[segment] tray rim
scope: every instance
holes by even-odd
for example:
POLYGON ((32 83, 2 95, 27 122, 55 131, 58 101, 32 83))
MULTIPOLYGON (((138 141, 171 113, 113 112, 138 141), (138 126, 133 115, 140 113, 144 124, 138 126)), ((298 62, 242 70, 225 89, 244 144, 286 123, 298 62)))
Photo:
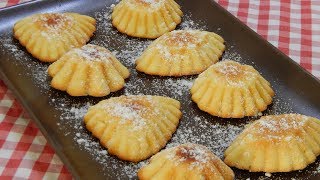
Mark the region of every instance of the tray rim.
MULTIPOLYGON (((58 148, 55 144, 53 139, 42 125, 42 123, 38 119, 31 109, 27 104, 22 96, 10 81, 0 66, 0 78, 11 91, 15 97, 23 107, 24 110, 29 114, 30 118, 37 126, 48 142, 60 159, 70 172, 75 179, 81 179, 81 177, 77 171, 74 168, 71 162, 66 158, 65 153, 58 148)), ((261 41, 262 41, 272 48, 276 52, 280 54, 287 61, 284 63, 290 63, 297 67, 299 71, 303 72, 309 78, 316 81, 320 86, 320 78, 318 78, 310 72, 304 68, 298 63, 285 54, 283 52, 268 41, 235 16, 224 8, 218 3, 214 0, 210 0, 210 5, 215 6, 224 13, 242 25, 242 27, 246 29, 261 41)), ((8 11, 8 13, 16 8, 28 6, 44 2, 43 0, 33 0, 25 2, 8 7, 0 8, 0 13, 8 11)), ((59 0, 48 0, 45 2, 50 2, 54 1, 55 3, 59 3, 59 0)), ((75 0, 67 0, 70 1, 77 1, 75 0)), ((1 61, 1 56, 0 59, 1 61)))

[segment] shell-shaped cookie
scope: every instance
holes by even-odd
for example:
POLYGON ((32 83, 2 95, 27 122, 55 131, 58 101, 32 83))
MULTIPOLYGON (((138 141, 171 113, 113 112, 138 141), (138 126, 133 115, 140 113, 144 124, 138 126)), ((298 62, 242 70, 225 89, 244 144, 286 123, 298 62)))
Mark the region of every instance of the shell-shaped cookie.
POLYGON ((25 47, 30 54, 34 57, 44 62, 53 62, 60 58, 61 56, 72 48, 76 47, 80 47, 86 44, 95 31, 96 29, 96 20, 93 18, 88 16, 75 13, 47 13, 43 14, 35 14, 24 18, 15 23, 13 30, 14 32, 14 37, 19 40, 20 44, 25 47))
POLYGON ((121 96, 107 99, 100 102, 90 108, 84 118, 84 120, 86 127, 93 135, 99 139, 101 144, 106 147, 109 153, 116 156, 121 159, 134 162, 138 162, 147 158, 156 153, 165 146, 167 142, 175 131, 182 115, 180 108, 180 102, 171 98, 159 96, 121 96))
POLYGON ((123 88, 125 83, 125 79, 129 77, 129 73, 128 69, 119 62, 116 57, 112 55, 110 51, 105 48, 92 44, 88 44, 80 48, 75 48, 71 50, 65 54, 58 60, 49 66, 48 71, 49 75, 52 77, 51 86, 56 89, 67 92, 70 96, 87 96, 87 95, 99 97, 108 95, 110 92, 114 92, 123 88))
POLYGON ((178 76, 198 74, 207 69, 211 65, 218 61, 225 49, 224 41, 222 37, 212 32, 193 30, 178 30, 167 33, 160 37, 151 44, 136 61, 136 69, 147 74, 165 76, 178 76))
POLYGON ((138 175, 139 179, 143 180, 147 180, 151 179, 156 180, 168 179, 175 180, 182 180, 180 179, 188 180, 209 179, 230 180, 234 180, 234 174, 232 170, 222 161, 216 156, 208 149, 204 146, 196 144, 187 143, 171 148, 163 150, 155 155, 151 158, 149 164, 142 168, 138 171, 138 175))
POLYGON ((112 24, 121 32, 126 34, 130 36, 144 38, 156 38, 167 32, 174 30, 181 21, 182 12, 179 5, 173 0, 123 0, 114 7, 112 14, 112 24))
POLYGON ((315 118, 297 114, 285 114, 281 115, 275 115, 265 116, 249 125, 246 128, 232 143, 225 152, 225 157, 224 161, 227 165, 255 172, 286 172, 303 169, 309 164, 315 161, 317 156, 320 154, 320 120, 315 118))
POLYGON ((266 109, 268 105, 272 103, 274 92, 270 85, 270 83, 261 76, 252 66, 246 65, 241 65, 240 63, 228 60, 217 63, 208 68, 208 69, 199 75, 191 88, 192 100, 197 103, 198 107, 202 110, 212 115, 224 118, 241 118, 247 116, 254 116, 266 109))

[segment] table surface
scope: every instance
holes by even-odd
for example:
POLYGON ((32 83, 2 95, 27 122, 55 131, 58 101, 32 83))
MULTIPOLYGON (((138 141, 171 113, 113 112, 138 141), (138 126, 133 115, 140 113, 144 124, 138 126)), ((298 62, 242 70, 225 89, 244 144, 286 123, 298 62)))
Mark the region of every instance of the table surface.
MULTIPOLYGON (((320 79, 320 1, 313 0, 280 0, 267 0, 263 1, 249 0, 215 0, 221 5, 259 34, 310 72, 320 79)), ((0 79, 0 177, 9 179, 13 178, 20 179, 72 179, 72 176, 43 136, 40 131, 32 121, 11 92, 4 83, 0 79)), ((0 8, 14 5, 30 0, 0 0, 0 8)))

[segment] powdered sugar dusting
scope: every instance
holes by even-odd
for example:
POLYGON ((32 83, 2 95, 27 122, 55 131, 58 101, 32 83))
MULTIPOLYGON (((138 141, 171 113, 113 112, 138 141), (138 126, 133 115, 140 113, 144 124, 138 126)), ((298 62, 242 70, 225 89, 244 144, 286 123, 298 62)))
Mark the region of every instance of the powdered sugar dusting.
POLYGON ((149 51, 150 52, 159 52, 160 57, 168 62, 174 63, 182 60, 189 57, 191 55, 188 53, 185 52, 188 51, 196 51, 196 48, 200 46, 207 46, 207 42, 203 42, 206 40, 204 37, 206 33, 205 32, 189 30, 182 31, 180 30, 175 30, 158 38, 146 52, 147 55, 149 51))
POLYGON ((237 50, 234 45, 229 45, 231 46, 226 46, 226 50, 223 55, 222 58, 225 59, 229 59, 237 62, 241 62, 239 63, 243 62, 243 59, 241 55, 237 52, 237 50))
POLYGON ((144 117, 148 114, 159 115, 159 110, 158 108, 153 101, 152 97, 150 96, 121 96, 121 97, 114 99, 110 99, 100 103, 95 106, 97 108, 102 109, 107 112, 111 116, 120 118, 120 125, 125 124, 129 122, 133 127, 129 129, 135 131, 141 130, 146 127, 147 121, 144 117))
MULTIPOLYGON (((101 146, 99 142, 95 139, 85 129, 83 122, 83 117, 88 110, 90 104, 83 106, 74 106, 70 108, 74 110, 69 112, 65 111, 60 118, 61 120, 60 126, 63 131, 66 127, 66 125, 71 125, 75 133, 73 136, 74 141, 78 144, 79 148, 84 150, 88 152, 92 157, 96 161, 101 164, 103 164, 105 168, 111 168, 113 172, 117 173, 118 179, 122 179, 124 177, 131 179, 136 177, 136 173, 140 168, 146 164, 146 161, 143 161, 136 164, 134 163, 130 163, 122 161, 113 156, 109 156, 107 149, 101 146), (73 112, 77 112, 79 114, 74 114, 73 112)), ((67 137, 71 134, 66 134, 67 137)), ((105 171, 103 168, 103 172, 105 171)), ((67 110, 69 109, 64 109, 67 110)))
POLYGON ((112 57, 112 56, 111 52, 104 48, 92 44, 88 44, 80 48, 75 48, 68 52, 69 53, 75 53, 81 57, 82 57, 87 61, 103 61, 108 63, 112 57))
MULTIPOLYGON (((62 115, 62 119, 67 119, 65 120, 74 119, 82 119, 87 112, 88 108, 92 105, 88 102, 83 106, 72 106, 69 111, 62 115)), ((64 104, 61 104, 63 109, 64 105, 64 104)))
POLYGON ((192 14, 189 12, 187 12, 183 15, 181 25, 180 23, 178 29, 189 30, 195 29, 200 30, 207 30, 208 28, 205 22, 200 20, 194 21, 192 17, 192 14))
POLYGON ((243 65, 237 62, 230 60, 224 60, 210 66, 209 68, 199 75, 196 81, 200 82, 202 81, 206 81, 210 80, 212 82, 210 83, 218 84, 222 84, 222 86, 240 88, 247 87, 250 82, 257 81, 259 81, 260 74, 255 71, 252 67, 245 65, 243 65))
POLYGON ((130 7, 135 8, 142 8, 138 6, 144 6, 142 7, 146 9, 145 10, 152 12, 159 9, 159 8, 164 5, 162 4, 166 2, 165 0, 129 0, 125 2, 128 3, 130 7))
POLYGON ((268 141, 276 143, 284 141, 289 141, 294 138, 295 140, 302 141, 301 137, 298 135, 301 134, 303 130, 304 132, 303 128, 308 119, 308 117, 306 116, 294 114, 287 114, 283 115, 277 115, 265 116, 260 119, 261 120, 256 121, 252 124, 246 129, 246 132, 248 132, 248 137, 253 137, 250 139, 257 137, 259 137, 259 139, 267 139, 268 141))
POLYGON ((182 96, 184 92, 188 91, 190 90, 193 83, 194 82, 189 80, 183 79, 169 79, 165 80, 165 87, 173 92, 175 92, 176 96, 182 96))
POLYGON ((174 147, 184 143, 189 143, 200 144, 204 145, 210 149, 216 156, 222 158, 224 150, 228 147, 235 138, 244 128, 244 124, 240 125, 233 125, 229 124, 225 125, 221 124, 216 124, 212 122, 206 118, 202 116, 194 116, 192 112, 187 112, 183 110, 184 117, 191 117, 186 121, 182 121, 181 124, 172 138, 170 143, 168 143, 167 147, 174 147))
POLYGON ((293 113, 294 111, 293 109, 294 105, 291 99, 290 98, 286 98, 282 97, 280 91, 279 93, 277 89, 274 89, 275 93, 275 97, 273 99, 272 106, 267 109, 264 114, 266 115, 270 114, 274 115, 285 114, 293 113))
POLYGON ((141 1, 139 2, 150 4, 159 3, 160 1, 164 1, 162 0, 135 0, 137 1, 141 1))
MULTIPOLYGON (((16 61, 11 61, 13 66, 17 67, 22 66, 26 70, 23 72, 19 72, 19 71, 15 74, 19 77, 20 76, 26 76, 32 78, 33 81, 35 85, 39 87, 40 91, 44 92, 45 94, 50 88, 49 77, 47 72, 48 64, 42 63, 37 60, 33 59, 31 55, 25 51, 23 47, 19 45, 19 44, 13 37, 11 33, 7 33, 0 35, 1 42, 0 46, 0 50, 5 52, 4 53, 16 59, 16 61)), ((15 69, 17 68, 12 68, 15 69)))
POLYGON ((273 175, 270 173, 265 173, 266 178, 267 177, 271 177, 273 175))
POLYGON ((138 76, 138 78, 134 81, 130 81, 126 82, 124 90, 124 94, 129 95, 135 95, 144 94, 146 93, 152 95, 163 95, 168 96, 174 98, 178 100, 182 100, 183 95, 187 96, 190 94, 189 92, 193 83, 193 82, 196 77, 195 76, 191 77, 177 78, 167 78, 154 77, 150 78, 151 76, 146 75, 142 73, 136 72, 138 71, 133 71, 131 75, 132 76, 138 76))
POLYGON ((222 66, 221 66, 218 68, 217 69, 218 72, 224 75, 229 75, 236 76, 241 73, 241 71, 238 66, 237 66, 230 64, 226 64, 222 66))
POLYGON ((205 167, 210 168, 211 164, 210 165, 209 161, 216 161, 218 158, 210 152, 211 151, 204 146, 196 144, 189 143, 185 143, 175 147, 169 148, 160 152, 159 155, 165 154, 165 158, 169 160, 173 161, 174 165, 178 167, 181 163, 186 164, 188 164, 188 169, 191 170, 195 168, 202 170, 205 167))
POLYGON ((152 41, 145 39, 131 38, 125 35, 120 33, 112 26, 111 21, 111 17, 112 7, 108 7, 100 12, 95 12, 95 18, 97 21, 97 32, 101 32, 96 35, 100 38, 94 38, 90 43, 104 47, 111 51, 120 61, 128 67, 134 69, 135 65, 135 61, 137 57, 139 57, 142 53, 152 41))
POLYGON ((217 157, 213 156, 209 150, 204 146, 192 144, 188 143, 189 144, 184 144, 179 146, 176 151, 175 154, 176 158, 178 155, 179 159, 175 162, 178 163, 187 161, 191 161, 190 165, 188 168, 191 170, 195 168, 203 169, 204 167, 205 166, 210 167, 210 165, 206 163, 210 162, 209 161, 217 159, 217 157))
POLYGON ((153 3, 155 3, 159 1, 157 0, 137 0, 139 1, 150 4, 153 3))
MULTIPOLYGON (((95 13, 94 16, 97 21, 97 31, 91 42, 109 49, 124 65, 130 69, 131 75, 127 81, 124 89, 104 98, 92 98, 84 97, 78 98, 70 97, 65 93, 55 90, 50 87, 50 79, 46 72, 48 64, 42 63, 31 57, 19 43, 13 39, 11 28, 7 33, 0 34, 1 41, 0 48, 2 53, 10 57, 11 59, 2 58, 3 61, 11 61, 13 67, 23 67, 25 71, 17 72, 17 77, 23 77, 30 81, 40 89, 41 93, 48 96, 51 100, 49 103, 60 116, 56 118, 60 133, 66 136, 74 139, 74 144, 70 144, 86 152, 89 157, 103 165, 102 174, 107 169, 113 172, 118 179, 131 179, 136 178, 136 174, 138 169, 145 164, 147 160, 136 164, 122 161, 108 154, 107 149, 103 148, 95 138, 84 129, 83 118, 89 107, 97 103, 101 100, 114 96, 118 96, 122 94, 129 94, 134 95, 141 94, 160 95, 172 97, 182 102, 182 106, 183 116, 177 130, 166 147, 173 147, 183 143, 195 143, 204 145, 210 149, 213 153, 222 158, 224 151, 239 133, 243 130, 245 125, 249 123, 248 119, 241 120, 234 124, 232 120, 225 120, 211 116, 199 110, 190 98, 189 88, 196 77, 170 78, 164 78, 149 76, 135 71, 135 60, 152 41, 135 38, 131 38, 118 32, 111 24, 111 11, 114 6, 114 4, 95 13)), ((280 96, 282 92, 276 92, 273 104, 263 113, 264 115, 286 113, 292 112, 294 105, 291 100, 280 96)), ((183 16, 183 20, 177 29, 194 29, 209 30, 203 21, 194 21, 191 13, 187 13, 183 16)), ((224 59, 231 59, 242 62, 243 60, 235 48, 231 48, 227 45, 227 50, 223 56, 224 59)), ((311 165, 313 174, 319 174, 320 168, 318 161, 311 165)), ((241 179, 246 179, 248 175, 239 175, 241 179)), ((279 83, 276 81, 270 83, 274 84, 279 83)))
POLYGON ((125 106, 119 103, 114 103, 116 104, 112 104, 113 108, 112 111, 111 111, 114 116, 120 116, 121 118, 120 124, 124 124, 127 121, 132 121, 134 125, 135 128, 132 130, 141 130, 146 124, 146 120, 132 107, 125 106))
POLYGON ((270 117, 265 117, 262 119, 264 119, 263 121, 259 121, 259 124, 264 131, 271 131, 275 132, 282 131, 286 131, 292 129, 299 129, 305 124, 306 120, 306 118, 298 119, 295 118, 291 121, 290 121, 286 118, 292 118, 290 117, 284 117, 279 119, 281 120, 277 120, 270 117))
POLYGON ((40 34, 42 36, 50 40, 54 38, 61 37, 61 31, 67 28, 71 27, 72 23, 74 23, 74 19, 72 16, 64 14, 54 13, 47 13, 39 15, 33 17, 32 23, 38 23, 41 27, 42 25, 42 30, 40 34))

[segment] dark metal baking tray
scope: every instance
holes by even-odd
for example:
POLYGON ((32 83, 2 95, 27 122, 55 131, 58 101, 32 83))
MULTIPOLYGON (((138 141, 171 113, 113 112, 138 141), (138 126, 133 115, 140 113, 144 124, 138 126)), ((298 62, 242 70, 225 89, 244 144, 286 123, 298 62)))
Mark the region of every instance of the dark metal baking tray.
MULTIPOLYGON (((1 77, 20 101, 31 116, 54 149, 76 179, 123 179, 136 178, 135 171, 142 163, 138 165, 122 161, 106 154, 93 137, 81 127, 83 111, 73 107, 83 107, 88 102, 93 104, 103 99, 128 93, 133 94, 154 94, 174 97, 182 103, 183 115, 177 132, 173 135, 173 139, 169 142, 169 146, 179 142, 194 141, 208 146, 215 153, 221 156, 226 147, 234 137, 226 134, 238 134, 248 122, 259 118, 229 119, 222 119, 211 116, 199 110, 195 104, 191 102, 189 92, 185 89, 196 76, 177 78, 169 78, 150 76, 135 71, 133 62, 137 52, 142 50, 151 41, 128 37, 118 32, 110 26, 108 14, 110 10, 110 5, 117 2, 110 0, 97 0, 93 1, 81 0, 70 0, 66 1, 48 0, 46 1, 35 1, 0 10, 0 71, 1 77), (68 11, 77 12, 98 18, 98 30, 90 42, 109 48, 114 52, 118 52, 118 58, 131 70, 131 77, 127 82, 127 86, 122 90, 103 98, 81 97, 70 97, 66 93, 54 90, 49 87, 50 78, 45 74, 48 64, 42 63, 31 57, 25 50, 12 36, 12 26, 18 20, 28 15, 41 12, 65 12, 68 11), (83 137, 91 139, 88 145, 81 143, 83 137), (103 153, 95 153, 99 151, 103 153)), ((178 28, 200 28, 220 34, 226 41, 226 51, 221 59, 231 58, 246 64, 253 65, 272 85, 276 92, 274 103, 262 114, 275 114, 293 112, 299 113, 320 118, 320 81, 313 76, 288 57, 282 53, 213 1, 207 0, 196 1, 186 0, 178 0, 185 15, 183 19, 184 23, 178 28)), ((320 178, 319 164, 319 157, 316 162, 310 165, 306 169, 289 173, 273 173, 271 179, 315 179, 320 178)), ((237 179, 262 179, 267 178, 264 173, 252 173, 234 168, 237 179)))

